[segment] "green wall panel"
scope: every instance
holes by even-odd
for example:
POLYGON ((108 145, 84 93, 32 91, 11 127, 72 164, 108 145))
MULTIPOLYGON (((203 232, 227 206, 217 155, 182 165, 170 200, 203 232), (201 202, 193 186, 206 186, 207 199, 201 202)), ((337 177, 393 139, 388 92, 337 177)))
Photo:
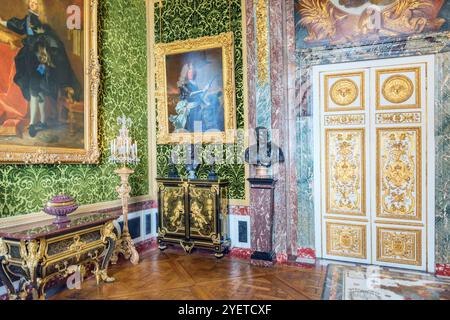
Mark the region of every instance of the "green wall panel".
POLYGON ((113 173, 115 166, 107 163, 109 141, 114 137, 118 129, 116 118, 124 113, 133 119, 132 135, 139 143, 141 163, 135 168, 136 172, 131 178, 132 196, 147 195, 149 188, 148 174, 147 111, 147 66, 146 31, 146 10, 145 1, 113 0, 101 0, 99 6, 99 51, 102 68, 102 81, 99 98, 99 140, 102 151, 101 164, 95 165, 0 165, 0 218, 39 211, 50 197, 62 193, 74 196, 79 204, 88 204, 118 199, 115 188, 120 179, 113 173))
MULTIPOLYGON (((243 67, 242 44, 242 21, 241 0, 165 0, 161 9, 158 3, 155 4, 155 43, 167 43, 175 41, 215 35, 225 32, 233 31, 235 42, 235 77, 237 124, 238 128, 244 129, 243 67)), ((216 165, 216 171, 221 179, 228 179, 231 183, 229 196, 233 199, 245 199, 245 168, 243 163, 227 164, 216 165)), ((166 176, 172 147, 168 145, 158 145, 157 150, 157 176, 166 176)), ((201 178, 206 178, 209 170, 209 166, 201 165, 198 174, 201 178)), ((227 149, 236 149, 238 154, 243 152, 242 146, 227 146, 227 149)), ((227 156, 232 156, 230 151, 227 156)), ((185 170, 180 170, 183 175, 185 170)))

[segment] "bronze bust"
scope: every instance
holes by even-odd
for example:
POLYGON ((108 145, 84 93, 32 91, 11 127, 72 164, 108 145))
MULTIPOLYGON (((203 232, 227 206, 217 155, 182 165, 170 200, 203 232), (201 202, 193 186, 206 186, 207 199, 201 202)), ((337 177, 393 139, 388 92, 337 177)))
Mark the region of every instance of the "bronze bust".
POLYGON ((245 161, 250 164, 256 166, 256 176, 268 176, 268 169, 274 164, 279 163, 283 163, 285 160, 283 152, 280 147, 270 141, 269 140, 269 136, 268 129, 264 127, 258 127, 255 129, 256 133, 256 144, 251 146, 245 150, 245 161))

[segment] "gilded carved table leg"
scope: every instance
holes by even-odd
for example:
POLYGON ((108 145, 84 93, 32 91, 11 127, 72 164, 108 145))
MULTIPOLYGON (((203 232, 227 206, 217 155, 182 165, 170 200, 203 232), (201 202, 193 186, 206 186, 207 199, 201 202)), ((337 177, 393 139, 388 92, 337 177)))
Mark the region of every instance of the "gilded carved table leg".
POLYGON ((109 277, 107 273, 107 269, 112 257, 116 247, 116 243, 117 239, 116 235, 114 232, 114 226, 112 222, 108 222, 104 227, 102 231, 102 241, 108 244, 108 249, 104 258, 100 266, 98 263, 97 263, 93 272, 96 278, 97 284, 98 286, 102 280, 107 283, 111 283, 115 281, 115 278, 109 277))
POLYGON ((3 239, 0 239, 0 278, 1 282, 5 285, 8 291, 8 295, 10 300, 16 300, 17 298, 17 293, 11 279, 6 270, 5 267, 8 263, 7 259, 9 251, 7 246, 3 239))
POLYGON ((20 251, 21 257, 23 261, 22 268, 27 274, 28 285, 30 286, 29 291, 26 284, 24 287, 24 292, 22 292, 22 296, 28 295, 28 293, 31 293, 32 299, 35 300, 39 299, 39 286, 41 280, 37 278, 37 267, 40 261, 44 256, 46 244, 44 240, 36 241, 38 240, 26 241, 21 240, 20 245, 20 251))
POLYGON ((16 300, 18 297, 16 290, 8 274, 5 269, 5 266, 7 263, 6 259, 2 256, 0 258, 0 278, 1 282, 5 285, 8 291, 8 294, 9 300, 16 300))

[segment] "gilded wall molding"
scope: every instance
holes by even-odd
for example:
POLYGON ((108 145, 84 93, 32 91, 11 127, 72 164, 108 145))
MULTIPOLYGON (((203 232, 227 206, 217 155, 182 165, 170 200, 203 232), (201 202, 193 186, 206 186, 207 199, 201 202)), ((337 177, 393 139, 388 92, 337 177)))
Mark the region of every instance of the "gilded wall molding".
POLYGON ((149 192, 151 199, 156 200, 157 198, 157 186, 156 182, 157 174, 157 154, 156 131, 156 113, 155 90, 156 83, 155 74, 155 59, 154 55, 155 37, 155 21, 154 17, 155 13, 155 3, 159 2, 162 6, 162 0, 146 0, 147 22, 147 57, 148 61, 147 72, 147 77, 148 87, 147 94, 148 108, 147 106, 148 114, 148 147, 149 169, 149 180, 150 184, 149 188, 149 192))
POLYGON ((257 54, 257 63, 258 83, 262 86, 268 83, 269 77, 269 60, 268 37, 268 11, 267 0, 257 0, 256 11, 256 32, 257 54))
POLYGON ((213 143, 217 141, 224 143, 234 143, 235 138, 234 134, 229 134, 230 130, 236 130, 236 113, 235 90, 234 59, 234 37, 232 31, 214 36, 209 36, 193 39, 157 44, 154 49, 155 55, 156 89, 155 93, 156 101, 158 128, 156 136, 158 144, 196 143, 196 139, 201 138, 202 143, 213 143), (167 90, 166 57, 170 55, 205 50, 215 48, 222 48, 224 109, 224 118, 225 132, 186 133, 170 132, 169 127, 168 101, 167 90))

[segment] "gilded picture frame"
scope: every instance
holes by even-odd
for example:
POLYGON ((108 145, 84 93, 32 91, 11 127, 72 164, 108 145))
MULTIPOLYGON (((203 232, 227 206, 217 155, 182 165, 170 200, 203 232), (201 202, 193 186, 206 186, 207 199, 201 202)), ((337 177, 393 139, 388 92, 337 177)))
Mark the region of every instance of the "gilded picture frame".
POLYGON ((155 45, 155 60, 156 88, 155 92, 158 124, 157 133, 157 144, 204 143, 235 143, 236 120, 234 62, 234 38, 232 32, 217 35, 168 43, 163 43, 155 45), (196 118, 201 126, 200 130, 190 128, 191 118, 196 118), (193 95, 197 92, 204 92, 200 100, 195 103, 193 95), (190 73, 194 79, 188 80, 190 73), (214 110, 208 115, 208 109, 214 110), (213 130, 204 129, 209 127, 213 130))
MULTIPOLYGON (((99 162, 100 153, 98 139, 98 92, 100 81, 100 67, 97 42, 97 26, 98 0, 78 0, 74 2, 62 0, 59 2, 40 0, 39 5, 44 7, 49 18, 40 30, 46 30, 47 24, 52 36, 61 38, 61 47, 65 48, 69 65, 65 64, 62 72, 72 72, 78 85, 78 94, 70 91, 71 87, 62 85, 57 88, 58 97, 54 104, 46 109, 55 108, 63 110, 54 121, 61 121, 58 125, 65 135, 56 138, 58 143, 33 144, 31 137, 39 138, 41 134, 57 136, 58 131, 47 130, 57 126, 51 124, 43 126, 45 130, 39 129, 32 133, 30 129, 33 93, 26 102, 28 106, 27 117, 22 129, 23 133, 14 138, 25 136, 29 139, 28 145, 13 145, 6 139, 0 139, 0 163, 5 164, 95 164, 99 162), (53 20, 55 11, 61 15, 56 19, 64 18, 68 21, 57 25, 53 20), (78 143, 66 142, 67 146, 62 146, 66 135, 78 143), (77 56, 79 60, 74 60, 72 56, 77 56), (68 104, 57 105, 61 101, 68 104), (69 28, 70 23, 73 23, 73 29, 69 28)), ((1 18, 10 19, 7 24, 4 20, 3 33, 8 34, 10 28, 9 21, 17 21, 25 16, 25 20, 32 10, 30 2, 24 2, 29 6, 28 13, 12 15, 12 12, 1 18)), ((31 37, 34 32, 28 31, 22 38, 31 37)), ((40 110, 40 124, 45 123, 40 110)), ((47 64, 56 69, 58 64, 47 64)), ((16 59, 16 70, 18 68, 16 59)), ((23 42, 23 47, 27 44, 23 42)), ((47 55, 51 57, 51 52, 47 55)), ((39 103, 43 101, 42 97, 39 103)))

